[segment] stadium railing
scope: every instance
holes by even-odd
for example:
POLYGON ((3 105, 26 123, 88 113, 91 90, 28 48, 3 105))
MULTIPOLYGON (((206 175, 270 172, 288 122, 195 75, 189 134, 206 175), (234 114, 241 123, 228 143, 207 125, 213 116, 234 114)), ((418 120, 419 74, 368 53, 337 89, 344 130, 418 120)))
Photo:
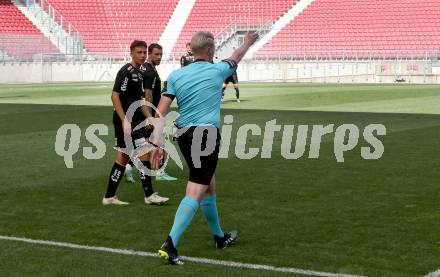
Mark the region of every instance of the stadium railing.
POLYGON ((50 35, 51 39, 60 50, 60 52, 67 54, 84 54, 83 42, 83 38, 80 32, 69 22, 51 5, 44 0, 20 0, 26 7, 39 21, 43 28, 47 29, 50 35))

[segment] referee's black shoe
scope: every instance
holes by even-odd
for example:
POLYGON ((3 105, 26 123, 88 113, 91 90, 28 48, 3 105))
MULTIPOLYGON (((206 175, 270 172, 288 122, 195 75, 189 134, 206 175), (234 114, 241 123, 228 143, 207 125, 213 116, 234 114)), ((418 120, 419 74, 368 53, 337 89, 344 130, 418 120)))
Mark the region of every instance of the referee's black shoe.
POLYGON ((174 246, 174 245, 170 236, 169 235, 166 241, 161 247, 158 251, 159 256, 166 260, 169 264, 174 265, 182 265, 184 264, 180 259, 178 255, 177 250, 174 246))
POLYGON ((231 245, 238 237, 238 232, 235 230, 228 233, 224 232, 224 236, 222 237, 220 237, 216 235, 214 235, 215 244, 216 248, 221 249, 225 248, 231 245))

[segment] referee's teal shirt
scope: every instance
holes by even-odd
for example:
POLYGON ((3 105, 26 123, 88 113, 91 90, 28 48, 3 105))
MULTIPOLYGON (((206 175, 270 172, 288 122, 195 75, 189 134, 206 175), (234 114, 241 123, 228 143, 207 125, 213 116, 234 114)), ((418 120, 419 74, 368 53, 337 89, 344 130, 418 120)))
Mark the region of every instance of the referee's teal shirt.
POLYGON ((179 116, 176 122, 179 128, 195 126, 213 125, 220 129, 220 109, 222 84, 226 78, 233 74, 237 66, 236 62, 231 60, 227 60, 214 64, 204 60, 198 60, 185 67, 176 70, 171 73, 167 79, 167 85, 162 95, 177 99, 179 116))

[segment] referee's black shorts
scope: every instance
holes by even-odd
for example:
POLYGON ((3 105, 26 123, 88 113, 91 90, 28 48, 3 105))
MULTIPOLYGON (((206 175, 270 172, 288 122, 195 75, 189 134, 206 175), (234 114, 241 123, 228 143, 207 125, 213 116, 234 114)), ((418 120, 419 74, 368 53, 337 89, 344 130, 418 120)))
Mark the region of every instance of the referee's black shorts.
POLYGON ((189 167, 189 181, 204 185, 209 185, 215 171, 217 165, 221 139, 220 133, 218 127, 212 126, 201 126, 195 127, 195 126, 179 129, 179 135, 177 139, 179 147, 189 167), (212 138, 209 145, 213 146, 213 151, 209 154, 203 156, 199 156, 199 154, 192 151, 192 144, 201 141, 201 145, 193 147, 202 151, 206 150, 207 144, 207 140, 212 138), (194 161, 198 160, 200 158, 200 167, 197 167, 194 161), (196 131, 196 127, 205 129, 201 133, 200 129, 196 131), (201 137, 193 139, 195 135, 200 135, 201 137), (208 132, 214 135, 208 136, 208 132))

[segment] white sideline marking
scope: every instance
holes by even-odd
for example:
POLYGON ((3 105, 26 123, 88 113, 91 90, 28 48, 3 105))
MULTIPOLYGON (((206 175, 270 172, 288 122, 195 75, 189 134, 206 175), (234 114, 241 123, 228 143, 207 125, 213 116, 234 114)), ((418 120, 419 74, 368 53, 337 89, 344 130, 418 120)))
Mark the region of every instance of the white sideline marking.
MULTIPOLYGON (((301 274, 309 276, 338 277, 363 277, 359 275, 354 275, 331 273, 300 269, 294 268, 278 267, 267 265, 252 264, 229 261, 217 260, 204 258, 181 256, 182 260, 196 263, 241 268, 259 270, 263 270, 279 272, 301 274)), ((26 243, 44 245, 54 246, 66 248, 88 250, 112 253, 132 256, 153 257, 160 258, 157 254, 150 252, 138 251, 126 249, 120 249, 104 247, 92 246, 61 242, 23 238, 10 236, 0 236, 0 240, 25 242, 26 243)))
POLYGON ((440 277, 440 269, 437 270, 433 272, 429 273, 423 277, 440 277))

